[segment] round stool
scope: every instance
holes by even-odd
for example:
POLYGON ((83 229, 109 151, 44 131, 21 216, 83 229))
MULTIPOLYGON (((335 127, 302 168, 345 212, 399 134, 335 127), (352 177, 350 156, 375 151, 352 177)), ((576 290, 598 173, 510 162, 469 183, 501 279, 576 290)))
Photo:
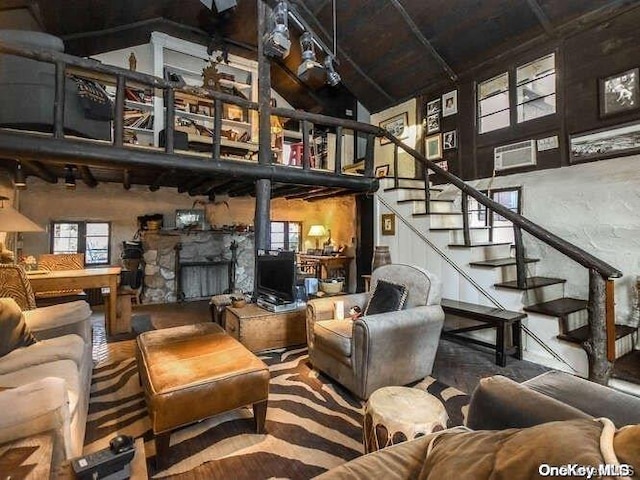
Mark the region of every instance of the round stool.
POLYGON ((437 398, 426 392, 414 388, 391 386, 376 390, 370 397, 365 406, 364 417, 364 443, 365 453, 370 453, 379 449, 419 437, 446 428, 448 416, 444 406, 437 398))

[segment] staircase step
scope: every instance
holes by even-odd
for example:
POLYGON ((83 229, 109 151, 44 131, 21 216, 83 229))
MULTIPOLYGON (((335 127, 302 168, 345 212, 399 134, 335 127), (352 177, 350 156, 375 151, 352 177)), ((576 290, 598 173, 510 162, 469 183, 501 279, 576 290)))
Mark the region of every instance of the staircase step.
POLYGON ((612 375, 612 377, 629 382, 637 384, 640 383, 640 350, 635 350, 617 359, 614 364, 612 375))
POLYGON ((503 288, 519 290, 528 290, 541 287, 557 284, 566 283, 566 279, 555 278, 549 277, 527 277, 526 280, 526 284, 524 288, 519 288, 516 280, 494 284, 495 287, 499 287, 503 288))
MULTIPOLYGON (((434 215, 449 216, 462 216, 462 212, 431 212, 429 213, 412 213, 413 218, 414 217, 421 217, 434 215)), ((484 228, 486 227, 481 227, 484 228)))
POLYGON ((542 314, 554 317, 563 317, 567 315, 587 308, 587 301, 585 300, 573 298, 562 298, 555 300, 531 305, 523 308, 525 311, 529 312, 542 314))
POLYGON ((466 318, 494 323, 498 323, 511 322, 525 318, 527 314, 523 312, 508 311, 503 309, 448 299, 441 299, 441 306, 445 313, 458 315, 466 318))
MULTIPOLYGON (((578 344, 584 343, 589 337, 589 325, 584 325, 574 330, 558 335, 558 339, 578 344)), ((636 328, 625 325, 615 325, 616 333, 616 340, 622 338, 635 332, 636 328)))
MULTIPOLYGON (((459 231, 463 230, 463 227, 431 227, 428 229, 434 231, 453 230, 459 231)), ((470 230, 486 230, 490 229, 490 227, 470 227, 470 230)), ((427 214, 415 214, 418 215, 424 216, 427 214)))
MULTIPOLYGON (((405 199, 397 200, 396 203, 403 204, 403 203, 420 202, 426 202, 426 198, 418 198, 416 199, 405 199)), ((435 199, 431 199, 428 201, 432 202, 451 203, 455 202, 453 201, 455 200, 435 199)))
MULTIPOLYGON (((508 257, 506 258, 499 258, 481 261, 476 261, 469 263, 470 266, 479 267, 483 267, 494 268, 507 266, 516 265, 516 259, 513 257, 508 257)), ((531 258, 524 258, 525 263, 534 263, 539 261, 539 259, 531 258)))
POLYGON ((496 243, 488 242, 480 242, 473 244, 469 245, 459 244, 449 244, 448 247, 451 248, 467 248, 482 247, 486 247, 504 245, 511 245, 511 242, 500 242, 496 243))

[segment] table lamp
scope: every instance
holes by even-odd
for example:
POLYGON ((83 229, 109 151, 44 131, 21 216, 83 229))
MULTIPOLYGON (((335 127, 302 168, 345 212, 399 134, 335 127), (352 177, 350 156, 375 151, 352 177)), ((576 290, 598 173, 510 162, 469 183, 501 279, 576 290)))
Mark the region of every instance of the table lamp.
POLYGON ((319 238, 322 237, 326 236, 326 231, 324 226, 322 225, 312 225, 309 230, 308 235, 308 237, 311 237, 315 238, 315 249, 319 251, 319 238))
MULTIPOLYGON (((12 207, 4 202, 10 199, 0 195, 0 232, 42 232, 45 230, 12 207)), ((0 263, 10 263, 14 261, 15 255, 13 251, 5 249, 4 242, 0 241, 0 263)))

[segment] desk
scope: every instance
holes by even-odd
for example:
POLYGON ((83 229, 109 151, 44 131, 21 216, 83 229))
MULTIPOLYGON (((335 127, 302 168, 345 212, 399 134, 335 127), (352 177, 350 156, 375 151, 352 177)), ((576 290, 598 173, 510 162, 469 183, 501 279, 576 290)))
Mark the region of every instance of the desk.
POLYGON ((345 285, 348 290, 349 274, 349 269, 351 261, 355 257, 347 256, 313 255, 299 254, 299 264, 315 265, 316 275, 317 278, 330 278, 336 276, 344 276, 345 280, 345 285), (334 275, 338 272, 342 272, 342 275, 334 275))
MULTIPOLYGON (((68 270, 52 271, 44 273, 32 273, 26 272, 34 292, 68 289, 103 288, 108 287, 110 291, 109 293, 108 312, 107 318, 115 322, 116 316, 117 288, 121 267, 107 267, 103 268, 96 268, 77 270, 68 270)), ((111 326, 107 321, 107 334, 111 334, 111 326)))

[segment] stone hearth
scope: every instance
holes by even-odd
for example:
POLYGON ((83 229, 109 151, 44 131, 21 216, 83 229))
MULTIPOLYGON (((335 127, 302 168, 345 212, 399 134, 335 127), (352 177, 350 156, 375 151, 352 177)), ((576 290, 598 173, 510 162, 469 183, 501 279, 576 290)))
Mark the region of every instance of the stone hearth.
MULTIPOLYGON (((253 291, 254 269, 254 233, 226 233, 210 231, 182 233, 178 232, 152 232, 146 231, 143 237, 145 268, 143 303, 169 303, 177 301, 176 254, 175 247, 179 242, 182 246, 180 257, 180 263, 199 262, 205 262, 210 259, 221 260, 231 260, 231 244, 234 240, 238 243, 235 289, 245 292, 253 291)), ((187 286, 186 290, 194 291, 187 286)), ((226 266, 224 270, 226 278, 226 266)))

